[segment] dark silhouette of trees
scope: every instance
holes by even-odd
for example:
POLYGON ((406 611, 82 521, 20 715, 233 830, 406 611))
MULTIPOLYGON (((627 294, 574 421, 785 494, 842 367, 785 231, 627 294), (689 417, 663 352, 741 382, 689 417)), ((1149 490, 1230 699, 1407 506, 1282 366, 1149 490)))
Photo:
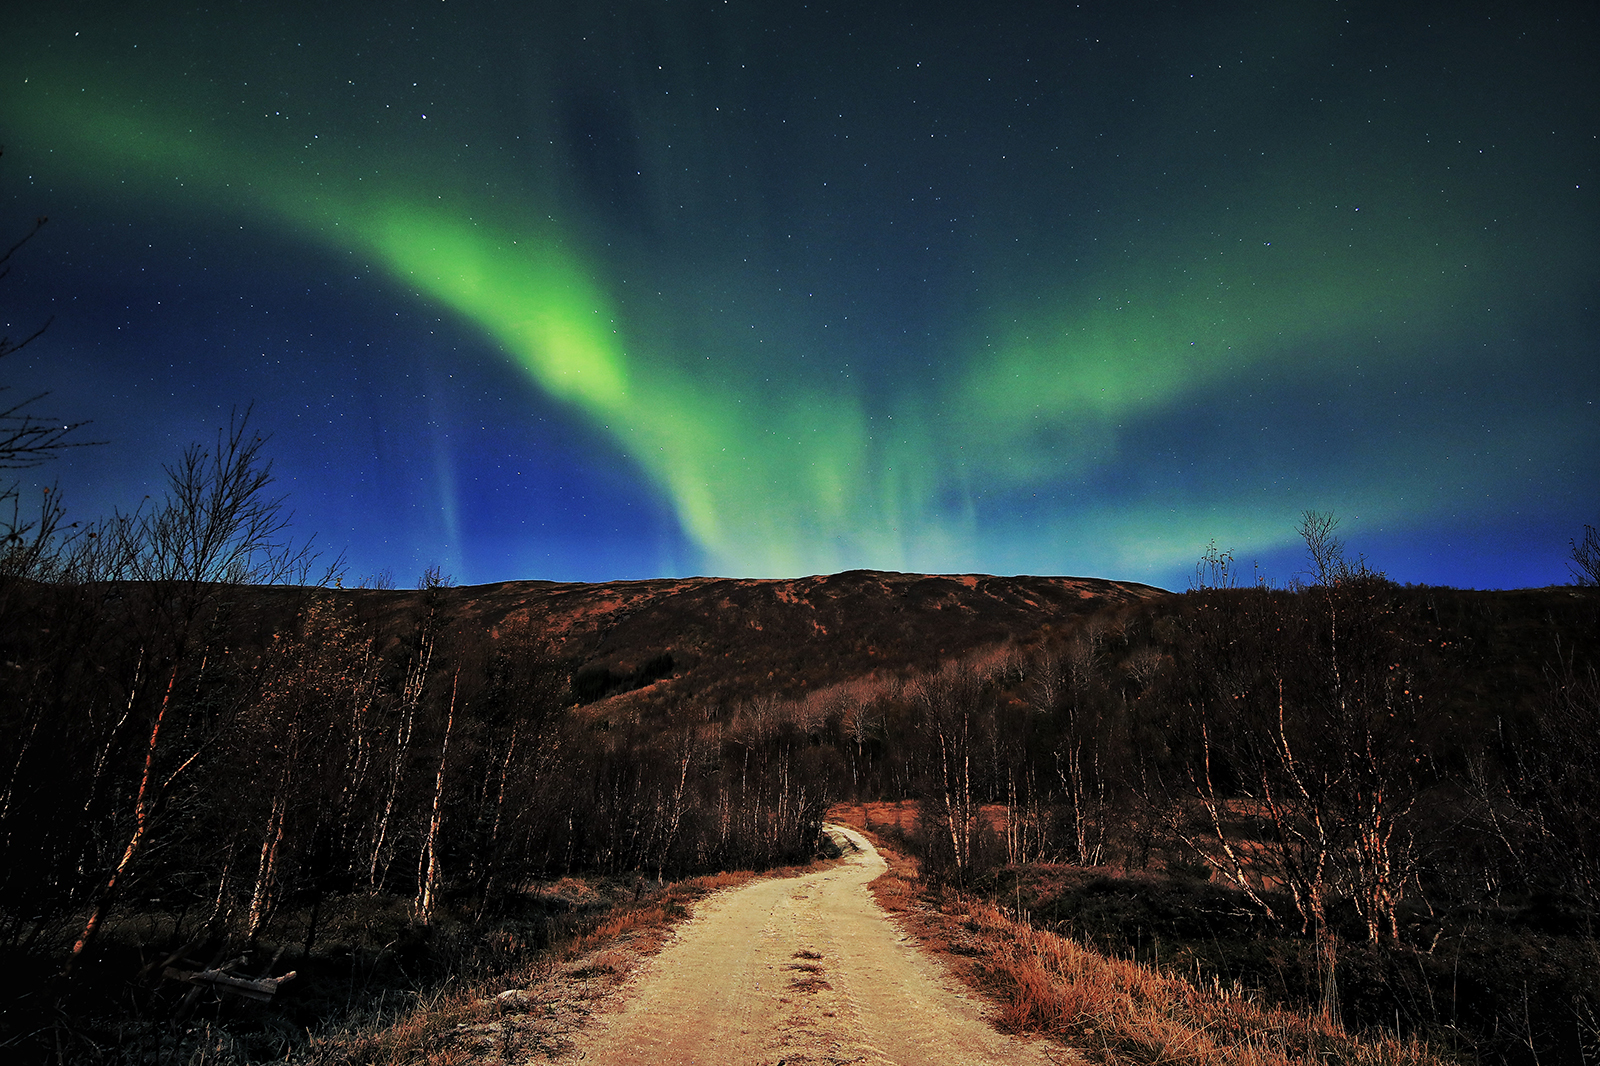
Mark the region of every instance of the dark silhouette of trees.
MULTIPOLYGON (((63 423, 59 420, 37 414, 33 408, 46 394, 37 395, 0 407, 0 469, 21 469, 40 465, 56 455, 61 449, 75 444, 69 436, 85 423, 63 423)), ((0 256, 0 282, 10 275, 13 256, 36 236, 49 220, 40 216, 26 234, 12 243, 0 256)), ((52 321, 48 319, 19 340, 0 334, 0 359, 25 348, 45 333, 52 321)), ((0 386, 0 393, 9 392, 9 386, 0 386)))
MULTIPOLYGON (((48 575, 60 548, 57 540, 64 531, 64 512, 58 490, 43 490, 38 510, 33 517, 24 517, 19 483, 0 484, 0 512, 9 511, 0 521, 0 619, 4 618, 10 583, 15 578, 34 579, 48 575)), ((85 422, 66 422, 39 414, 36 406, 49 395, 43 392, 20 400, 0 399, 0 472, 40 466, 64 449, 89 443, 71 439, 85 422)), ((9 278, 13 256, 35 237, 48 221, 40 216, 30 229, 0 254, 0 283, 9 278)), ((18 340, 0 334, 0 360, 25 348, 45 333, 51 323, 49 319, 18 340)), ((12 386, 0 385, 0 396, 10 392, 12 386)))
MULTIPOLYGON (((94 895, 90 912, 72 948, 68 970, 92 943, 146 844, 166 799, 176 782, 230 725, 228 718, 238 709, 229 699, 210 699, 213 633, 201 625, 203 615, 229 587, 272 584, 304 575, 316 553, 290 539, 283 497, 271 497, 271 462, 262 455, 266 439, 249 428, 249 409, 231 416, 226 432, 219 429, 214 449, 191 445, 178 464, 167 468, 167 493, 160 503, 114 519, 107 529, 114 540, 113 569, 106 577, 124 586, 130 628, 138 647, 125 682, 127 710, 107 741, 132 753, 137 768, 122 794, 114 821, 126 842, 94 895)), ((257 890, 270 882, 272 844, 264 852, 257 890)), ((275 811, 280 834, 283 811, 275 811)))
POLYGON ((1490 801, 1500 839, 1525 878, 1577 902, 1590 912, 1600 909, 1600 809, 1595 798, 1600 792, 1600 677, 1593 662, 1578 667, 1569 657, 1547 671, 1536 714, 1501 726, 1501 753, 1505 770, 1498 792, 1490 801))
POLYGON ((1113 759, 1110 714, 1110 694, 1104 683, 1105 626, 1100 620, 1090 620, 1070 639, 1061 655, 1047 655, 1035 668, 1037 707, 1051 717, 1054 725, 1048 747, 1054 779, 1058 784, 1057 820, 1064 831, 1056 844, 1065 859, 1083 865, 1098 865, 1105 856, 1111 812, 1113 759))
POLYGON ((1592 586, 1600 585, 1600 531, 1593 525, 1585 524, 1583 539, 1570 541, 1571 561, 1569 567, 1578 585, 1592 586))

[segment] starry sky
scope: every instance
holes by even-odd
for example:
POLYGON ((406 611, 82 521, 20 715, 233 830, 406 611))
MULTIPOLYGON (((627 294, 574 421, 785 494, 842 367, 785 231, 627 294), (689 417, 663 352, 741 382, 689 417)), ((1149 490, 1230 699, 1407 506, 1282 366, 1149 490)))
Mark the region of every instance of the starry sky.
POLYGON ((64 3, 8 12, 0 52, 0 237, 51 217, 0 284, 0 328, 14 338, 53 318, 41 340, 0 364, 0 381, 103 442, 22 474, 25 492, 56 482, 73 516, 95 517, 159 491, 163 466, 251 402, 299 532, 347 558, 350 582, 387 571, 403 587, 433 563, 462 583, 684 575, 789 576, 851 569, 1097 575, 1182 588, 1209 541, 1283 581, 1302 566, 1293 526, 1305 508, 1337 512, 1349 548, 1400 581, 1506 588, 1568 581, 1568 541, 1600 518, 1600 35, 1591 3, 846 3, 766 0, 173 4, 64 3))

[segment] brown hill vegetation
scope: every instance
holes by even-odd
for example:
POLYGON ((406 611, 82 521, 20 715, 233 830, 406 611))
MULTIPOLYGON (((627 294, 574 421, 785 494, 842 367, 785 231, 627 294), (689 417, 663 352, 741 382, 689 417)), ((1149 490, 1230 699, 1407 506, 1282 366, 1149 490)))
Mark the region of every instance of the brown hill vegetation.
MULTIPOLYGON (((1165 595, 1161 590, 1134 583, 1079 578, 950 576, 856 571, 786 580, 696 578, 581 584, 514 582, 447 591, 444 601, 460 623, 491 634, 519 627, 544 634, 553 654, 568 664, 583 701, 650 686, 648 697, 629 702, 664 708, 683 701, 703 703, 765 697, 794 698, 821 687, 877 673, 900 676, 971 655, 976 649, 1029 639, 1092 611, 1165 595)), ((403 596, 389 604, 390 611, 407 609, 403 596)))

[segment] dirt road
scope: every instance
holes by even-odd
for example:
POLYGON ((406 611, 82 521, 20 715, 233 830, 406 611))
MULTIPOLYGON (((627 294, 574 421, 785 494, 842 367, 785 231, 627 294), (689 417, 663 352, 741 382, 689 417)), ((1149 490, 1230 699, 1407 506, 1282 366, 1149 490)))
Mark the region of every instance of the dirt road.
POLYGON ((848 828, 829 826, 828 830, 847 855, 831 868, 796 878, 760 881, 709 899, 679 928, 676 940, 643 966, 622 992, 618 1009, 601 1012, 576 1042, 573 1057, 589 1063, 730 1066, 800 1066, 804 1064, 1046 1064, 1045 1047, 1009 1038, 984 1024, 982 1007, 964 994, 893 925, 865 888, 887 865, 866 838, 848 828))

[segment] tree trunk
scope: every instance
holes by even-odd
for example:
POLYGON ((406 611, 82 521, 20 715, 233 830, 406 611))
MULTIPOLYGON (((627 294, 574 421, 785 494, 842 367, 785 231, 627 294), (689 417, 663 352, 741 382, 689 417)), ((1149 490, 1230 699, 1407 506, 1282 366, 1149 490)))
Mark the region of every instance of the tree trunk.
POLYGON ((437 886, 440 873, 438 850, 438 840, 442 817, 442 797, 459 682, 459 667, 454 676, 445 732, 442 744, 430 819, 423 854, 424 870, 420 881, 417 908, 419 917, 424 925, 430 922, 436 903, 437 886))
POLYGON ((174 664, 169 675, 169 681, 152 726, 134 809, 135 824, 120 861, 107 880, 91 913, 74 944, 63 974, 70 974, 81 957, 96 937, 106 914, 114 902, 123 879, 142 847, 149 829, 154 809, 166 787, 197 757, 198 752, 188 758, 163 782, 154 782, 154 764, 165 714, 169 707, 178 671, 174 664))
POLYGON ((258 865, 258 875, 253 889, 247 924, 247 937, 253 943, 259 934, 271 907, 279 849, 283 840, 286 798, 281 794, 274 798, 266 832, 263 838, 258 865))

